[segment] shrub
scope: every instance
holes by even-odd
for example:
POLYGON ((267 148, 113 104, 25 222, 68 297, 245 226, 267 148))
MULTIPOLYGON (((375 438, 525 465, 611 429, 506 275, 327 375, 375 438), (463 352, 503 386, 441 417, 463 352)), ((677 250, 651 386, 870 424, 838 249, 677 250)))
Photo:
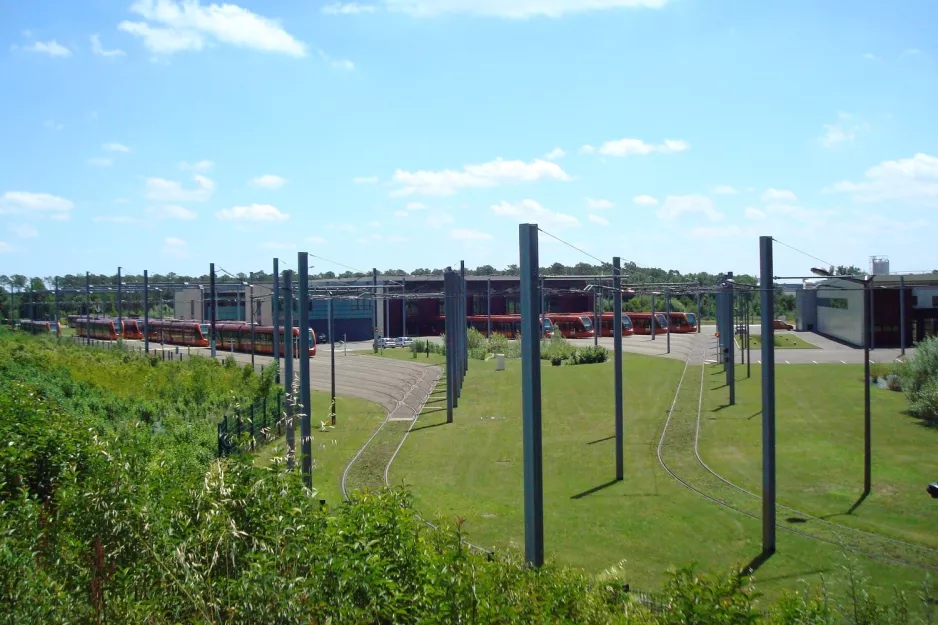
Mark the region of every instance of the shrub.
POLYGON ((467 346, 470 350, 476 348, 485 349, 487 341, 486 337, 478 330, 473 327, 469 327, 467 331, 467 346))
POLYGON ((555 355, 550 358, 551 365, 554 366, 561 366, 563 362, 563 360, 559 355, 555 355))
POLYGON ((496 354, 500 353, 504 354, 507 349, 508 349, 509 343, 508 339, 502 334, 494 333, 487 339, 487 348, 490 353, 496 354))
POLYGON ((930 337, 918 343, 915 354, 904 368, 902 385, 909 403, 910 411, 918 417, 926 419, 938 419, 938 338, 930 337))

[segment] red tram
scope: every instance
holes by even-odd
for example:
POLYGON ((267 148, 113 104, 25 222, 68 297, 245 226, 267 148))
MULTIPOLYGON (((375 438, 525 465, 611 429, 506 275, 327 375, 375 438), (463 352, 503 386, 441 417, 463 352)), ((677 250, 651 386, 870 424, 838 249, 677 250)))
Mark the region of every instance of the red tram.
POLYGON ((594 336, 594 331, 592 322, 588 313, 576 314, 547 313, 547 317, 552 323, 555 329, 564 337, 569 339, 574 338, 590 338, 594 336))
POLYGON ((19 321, 19 325, 22 330, 35 334, 50 334, 54 333, 57 336, 61 336, 61 327, 59 323, 55 322, 24 319, 19 321))
POLYGON ((695 313, 681 312, 670 312, 670 329, 672 333, 693 333, 697 331, 697 321, 695 313))
POLYGON ((119 337, 118 329, 120 325, 114 320, 106 318, 85 318, 80 316, 75 326, 76 336, 102 340, 117 340, 119 337))
MULTIPOLYGON (((626 314, 629 318, 633 326, 634 334, 641 335, 651 335, 652 316, 650 312, 629 312, 624 314, 626 314)), ((655 330, 655 334, 662 334, 667 333, 668 322, 664 313, 656 312, 654 318, 655 330)))
MULTIPOLYGON (((223 351, 228 350, 250 353, 252 352, 252 325, 246 322, 225 322, 216 324, 216 348, 223 351)), ((253 336, 256 340, 254 352, 259 354, 273 355, 273 326, 254 326, 253 336)), ((316 346, 315 335, 311 329, 307 328, 309 335, 309 347, 308 354, 311 358, 316 355, 316 346)), ((293 354, 297 355, 299 351, 299 341, 300 331, 299 327, 294 327, 292 332, 293 340, 293 354)), ((280 357, 285 357, 285 347, 284 343, 285 327, 281 326, 279 330, 280 339, 279 344, 280 357)))
MULTIPOLYGON (((613 327, 614 312, 605 312, 600 314, 600 336, 609 337, 613 336, 613 327)), ((626 314, 622 313, 621 318, 622 328, 621 332, 623 336, 632 336, 635 332, 632 322, 626 314)))
MULTIPOLYGON (((500 334, 509 339, 519 339, 521 334, 521 314, 492 314, 491 319, 492 334, 500 334)), ((468 315, 467 320, 468 326, 473 328, 488 337, 489 315, 468 315)), ((445 316, 441 315, 433 318, 428 327, 428 334, 435 335, 443 334, 445 330, 445 316)), ((549 317, 539 317, 539 325, 543 337, 550 338, 555 328, 549 317)))

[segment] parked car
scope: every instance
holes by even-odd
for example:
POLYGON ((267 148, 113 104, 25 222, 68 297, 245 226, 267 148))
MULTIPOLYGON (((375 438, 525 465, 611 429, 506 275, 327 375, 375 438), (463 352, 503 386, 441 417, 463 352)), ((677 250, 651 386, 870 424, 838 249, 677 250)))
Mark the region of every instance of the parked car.
POLYGON ((747 334, 749 330, 747 325, 738 325, 735 330, 735 334, 738 335, 743 335, 747 334))
POLYGON ((384 337, 379 340, 379 346, 383 348, 395 348, 398 346, 395 338, 389 337, 384 337))
POLYGON ((413 339, 409 337, 398 337, 396 340, 397 346, 404 348, 408 348, 413 343, 413 339))
POLYGON ((774 328, 778 330, 794 330, 794 326, 781 319, 774 319, 774 328))

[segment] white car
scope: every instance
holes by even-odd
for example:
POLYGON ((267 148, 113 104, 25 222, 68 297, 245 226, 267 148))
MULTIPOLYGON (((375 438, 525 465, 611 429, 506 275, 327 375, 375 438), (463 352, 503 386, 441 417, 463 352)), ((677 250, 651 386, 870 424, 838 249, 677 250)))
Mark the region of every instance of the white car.
POLYGON ((379 346, 383 348, 396 348, 397 344, 396 339, 390 337, 387 337, 379 339, 379 346))
POLYGON ((405 348, 413 344, 413 339, 409 337, 398 337, 396 340, 397 346, 405 348))

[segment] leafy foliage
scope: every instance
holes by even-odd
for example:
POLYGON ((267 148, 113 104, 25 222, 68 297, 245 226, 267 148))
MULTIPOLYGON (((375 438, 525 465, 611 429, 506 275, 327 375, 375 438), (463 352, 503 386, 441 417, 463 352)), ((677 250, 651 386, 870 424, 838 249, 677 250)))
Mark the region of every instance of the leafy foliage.
POLYGON ((933 420, 938 419, 938 337, 929 337, 916 344, 916 353, 902 370, 902 386, 908 399, 911 412, 920 418, 933 420))

